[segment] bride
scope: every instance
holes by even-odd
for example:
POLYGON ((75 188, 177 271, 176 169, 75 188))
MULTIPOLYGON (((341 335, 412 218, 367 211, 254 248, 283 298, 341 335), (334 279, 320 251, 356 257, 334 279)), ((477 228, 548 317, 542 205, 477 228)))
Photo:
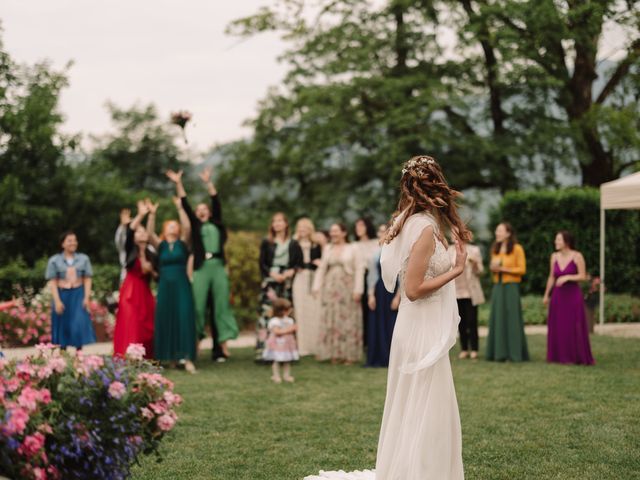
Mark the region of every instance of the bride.
POLYGON ((462 273, 466 257, 464 243, 471 240, 471 234, 457 214, 456 198, 461 194, 449 187, 437 162, 429 156, 417 156, 408 161, 402 171, 400 200, 384 241, 381 258, 383 280, 387 290, 393 291, 399 277, 401 290, 401 300, 392 342, 385 405, 379 439, 375 471, 337 472, 321 471, 319 475, 309 476, 304 480, 457 480, 464 479, 460 420, 448 352, 455 343, 459 319, 453 280, 462 273), (456 238, 456 264, 451 266, 445 241, 445 230, 450 230, 456 238))

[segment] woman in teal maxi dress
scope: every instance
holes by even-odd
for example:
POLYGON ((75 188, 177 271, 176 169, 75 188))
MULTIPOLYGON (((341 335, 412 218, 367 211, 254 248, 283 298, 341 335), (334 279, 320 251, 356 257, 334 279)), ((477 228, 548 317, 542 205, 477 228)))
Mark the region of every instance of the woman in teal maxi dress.
POLYGON ((175 203, 180 217, 180 223, 174 220, 164 222, 160 239, 155 233, 155 212, 158 205, 147 204, 149 215, 147 227, 151 244, 158 250, 158 267, 159 275, 155 317, 154 340, 154 355, 157 360, 167 362, 185 361, 185 369, 191 373, 195 373, 193 362, 196 357, 196 330, 192 291, 187 272, 187 263, 189 255, 187 244, 190 232, 188 219, 182 208, 178 199, 175 203))
POLYGON ((155 322, 155 335, 154 346, 155 358, 161 361, 195 360, 196 345, 195 318, 192 290, 186 271, 187 262, 189 254, 186 244, 180 240, 170 243, 164 239, 159 245, 159 276, 155 322))

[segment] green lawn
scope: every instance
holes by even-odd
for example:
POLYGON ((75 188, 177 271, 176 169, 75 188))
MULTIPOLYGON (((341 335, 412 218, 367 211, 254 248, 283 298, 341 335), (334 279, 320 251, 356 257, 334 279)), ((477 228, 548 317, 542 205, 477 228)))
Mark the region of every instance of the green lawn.
MULTIPOLYGON (((322 469, 361 469, 374 467, 378 432, 385 392, 386 370, 328 365, 305 359, 292 370, 297 383, 277 385, 270 383, 270 368, 253 364, 251 350, 235 350, 233 360, 225 364, 213 364, 204 357, 199 364, 200 372, 194 376, 175 371, 167 373, 185 399, 177 427, 163 443, 164 462, 157 464, 151 456, 134 469, 133 479, 168 479, 279 480, 298 479, 322 469)), ((544 362, 545 336, 529 336, 533 361, 523 364, 504 364, 456 359, 457 349, 451 353, 462 423, 464 459, 466 478, 487 480, 552 479, 611 479, 640 479, 640 342, 636 339, 592 337, 592 345, 597 363, 595 367, 548 365, 544 362)))

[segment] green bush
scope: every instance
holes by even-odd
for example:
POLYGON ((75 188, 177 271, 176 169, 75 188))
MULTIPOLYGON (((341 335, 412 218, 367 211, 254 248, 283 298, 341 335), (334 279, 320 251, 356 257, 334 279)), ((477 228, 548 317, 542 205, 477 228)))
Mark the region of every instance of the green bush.
MULTIPOLYGON (((515 229, 518 239, 525 249, 527 260, 527 274, 522 285, 522 293, 543 294, 549 270, 549 258, 554 249, 553 241, 557 231, 565 229, 570 231, 576 239, 576 248, 584 254, 588 271, 593 275, 599 275, 599 190, 584 188, 571 188, 562 190, 509 192, 505 195, 500 204, 497 211, 492 213, 494 224, 502 220, 510 222, 515 229)), ((606 282, 608 292, 640 294, 640 212, 614 210, 606 213, 606 282)))
MULTIPOLYGON (((640 322, 640 298, 625 294, 606 294, 605 299, 605 323, 615 323, 640 322)), ((525 324, 530 325, 542 325, 546 324, 547 316, 547 309, 542 303, 542 295, 525 295, 521 297, 523 314, 525 324)), ((488 325, 490 313, 490 301, 479 307, 479 325, 488 325)), ((596 306, 595 312, 596 322, 598 317, 598 310, 596 306)))
POLYGON ((44 277, 47 263, 47 258, 43 258, 37 261, 33 267, 29 267, 25 261, 19 257, 0 267, 0 301, 17 297, 29 299, 44 287, 46 281, 44 277))
POLYGON ((230 232, 228 241, 225 248, 230 279, 234 313, 241 329, 249 327, 255 323, 257 316, 261 279, 259 267, 259 246, 261 238, 258 233, 240 231, 238 232, 230 232))
MULTIPOLYGON (((43 258, 37 261, 33 267, 29 267, 24 260, 18 258, 0 268, 0 301, 14 297, 18 297, 29 300, 46 285, 45 274, 48 258, 43 258)), ((93 288, 94 298, 104 303, 108 295, 119 288, 120 265, 116 264, 93 264, 93 288)))
POLYGON ((119 264, 95 264, 93 268, 92 286, 93 298, 104 304, 108 303, 108 297, 115 291, 119 290, 120 282, 119 283, 121 269, 119 264))

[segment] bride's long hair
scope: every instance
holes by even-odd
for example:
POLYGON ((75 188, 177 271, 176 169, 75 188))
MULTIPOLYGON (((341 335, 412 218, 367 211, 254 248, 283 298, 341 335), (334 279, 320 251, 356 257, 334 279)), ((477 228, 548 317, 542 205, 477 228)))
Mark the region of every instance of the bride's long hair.
POLYGON ((400 197, 397 208, 389 222, 386 235, 383 240, 384 243, 389 243, 400 233, 407 219, 415 213, 424 212, 432 214, 438 223, 441 231, 445 229, 451 231, 459 241, 468 242, 472 240, 472 234, 460 217, 458 211, 457 199, 463 197, 461 193, 449 187, 445 179, 440 166, 434 158, 424 155, 412 157, 403 167, 400 183, 400 197))

